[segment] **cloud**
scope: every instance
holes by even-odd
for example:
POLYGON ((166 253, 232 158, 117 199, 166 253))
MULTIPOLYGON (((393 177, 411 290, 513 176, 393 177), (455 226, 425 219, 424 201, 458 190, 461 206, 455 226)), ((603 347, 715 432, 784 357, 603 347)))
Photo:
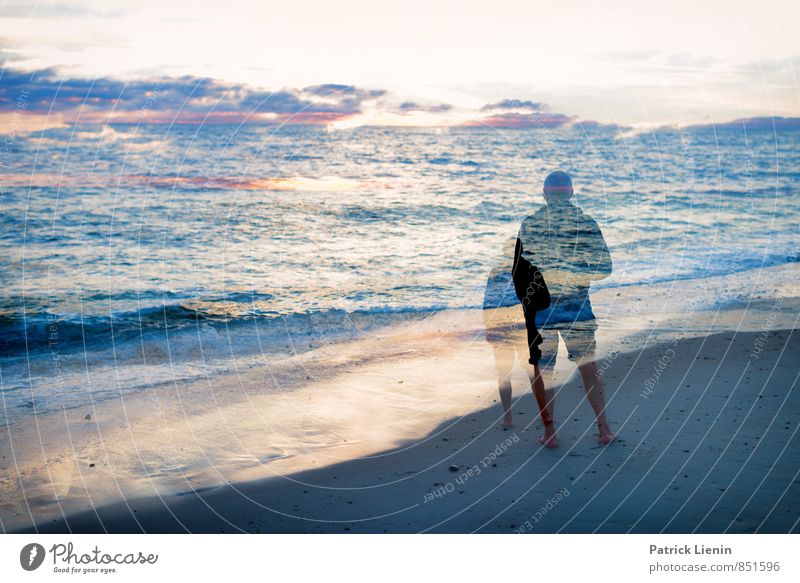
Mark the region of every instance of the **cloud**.
POLYGON ((17 3, 11 2, 0 5, 0 18, 49 19, 80 18, 112 18, 122 16, 127 12, 118 9, 112 10, 96 9, 73 2, 40 2, 33 5, 29 3, 17 3))
POLYGON ((462 125, 469 127, 478 127, 483 126, 496 128, 521 129, 550 129, 560 127, 571 123, 575 121, 573 117, 558 113, 522 113, 511 112, 507 113, 501 113, 466 122, 462 125))
POLYGON ((532 112, 538 112, 544 108, 541 103, 528 100, 512 99, 505 99, 495 103, 488 103, 481 108, 481 111, 486 112, 491 111, 524 110, 532 112))
POLYGON ((776 75, 779 75, 782 82, 793 88, 795 76, 797 71, 800 67, 800 55, 796 55, 785 58, 779 59, 766 59, 742 63, 732 68, 733 73, 747 76, 758 75, 760 79, 763 76, 770 76, 774 82, 776 75))
POLYGON ((485 104, 479 111, 490 115, 468 121, 462 125, 473 127, 485 126, 496 128, 539 129, 555 128, 569 124, 575 121, 573 117, 560 113, 551 113, 544 111, 548 108, 543 104, 537 101, 509 98, 485 104))
POLYGON ((431 104, 422 104, 412 101, 404 101, 397 106, 396 110, 403 115, 409 114, 414 112, 433 113, 433 114, 440 113, 445 113, 452 110, 453 106, 447 103, 431 104))
POLYGON ((760 129, 779 130, 785 129, 800 130, 800 117, 762 116, 757 117, 741 118, 725 122, 706 124, 700 124, 688 126, 693 129, 702 128, 727 129, 752 130, 760 129))
POLYGON ((349 85, 329 84, 312 86, 301 89, 285 88, 275 91, 268 91, 237 83, 229 83, 207 78, 191 76, 141 79, 127 81, 105 77, 90 79, 63 77, 55 67, 27 72, 8 68, 0 72, 0 111, 18 109, 23 101, 25 114, 61 114, 86 121, 126 121, 194 123, 239 123, 243 121, 323 125, 361 113, 365 103, 383 96, 386 92, 380 89, 365 89, 349 85))
POLYGON ((508 98, 492 101, 470 112, 462 109, 454 113, 452 104, 399 99, 380 88, 369 88, 346 84, 328 83, 297 88, 285 87, 271 91, 245 84, 189 75, 178 77, 146 77, 129 80, 101 77, 93 79, 72 77, 55 67, 28 71, 15 68, 0 69, 0 132, 20 131, 24 128, 61 126, 76 123, 236 124, 249 123, 353 127, 364 124, 387 125, 427 125, 535 129, 554 128, 582 123, 585 130, 593 124, 563 113, 553 112, 543 103, 526 99, 508 98))
POLYGON ((683 52, 685 53, 671 53, 664 56, 663 60, 663 64, 667 67, 682 69, 699 70, 704 70, 723 63, 722 59, 706 55, 699 55, 683 52))
POLYGON ((386 91, 381 89, 366 90, 350 85, 328 83, 306 87, 303 92, 313 95, 325 97, 347 97, 365 99, 373 99, 385 95, 386 91))
POLYGON ((648 61, 661 54, 661 51, 653 49, 639 49, 641 50, 619 51, 606 51, 589 53, 589 57, 595 60, 617 62, 637 62, 648 61))
POLYGON ((584 131, 587 130, 596 130, 600 129, 621 131, 630 129, 629 127, 615 123, 606 123, 594 120, 574 120, 574 126, 580 130, 584 131))
POLYGON ((2 62, 4 67, 8 63, 14 61, 21 61, 25 59, 25 56, 19 51, 14 49, 9 41, 4 38, 0 38, 0 62, 2 62))

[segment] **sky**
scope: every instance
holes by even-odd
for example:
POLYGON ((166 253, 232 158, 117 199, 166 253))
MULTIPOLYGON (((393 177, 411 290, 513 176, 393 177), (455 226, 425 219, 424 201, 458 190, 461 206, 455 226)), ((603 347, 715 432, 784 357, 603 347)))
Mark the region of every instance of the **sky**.
POLYGON ((174 0, 38 1, 0 0, 0 128, 11 123, 66 123, 77 120, 100 121, 313 123, 341 127, 365 124, 406 125, 490 125, 502 127, 549 127, 577 122, 640 126, 708 124, 753 117, 800 117, 800 35, 796 34, 800 5, 797 1, 679 0, 438 1, 296 0, 292 2, 228 0, 221 2, 174 0))

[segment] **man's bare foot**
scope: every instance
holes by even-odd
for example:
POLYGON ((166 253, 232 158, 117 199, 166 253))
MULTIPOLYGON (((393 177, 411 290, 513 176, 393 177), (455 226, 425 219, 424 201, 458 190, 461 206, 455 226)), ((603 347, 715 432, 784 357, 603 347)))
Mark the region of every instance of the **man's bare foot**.
POLYGON ((510 428, 514 427, 513 422, 513 418, 510 414, 506 414, 503 419, 501 423, 501 427, 506 428, 510 428))
POLYGON ((544 435, 539 438, 540 443, 546 447, 553 449, 559 447, 559 443, 556 437, 555 431, 554 427, 550 426, 545 426, 545 431, 544 435))
POLYGON ((599 443, 602 445, 607 445, 613 442, 616 436, 612 433, 609 427, 605 426, 599 426, 599 443))

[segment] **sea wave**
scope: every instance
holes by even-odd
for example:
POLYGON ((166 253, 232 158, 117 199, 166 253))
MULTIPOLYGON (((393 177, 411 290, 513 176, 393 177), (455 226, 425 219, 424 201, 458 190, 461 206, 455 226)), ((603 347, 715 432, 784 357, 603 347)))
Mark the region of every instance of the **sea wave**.
MULTIPOLYGON (((32 358, 57 352, 61 354, 101 350, 115 346, 120 352, 130 345, 152 346, 160 344, 176 346, 197 335, 199 349, 203 339, 210 340, 214 331, 218 338, 226 337, 218 346, 208 345, 208 354, 216 354, 229 348, 239 352, 280 352, 301 350, 324 341, 349 337, 396 322, 417 319, 446 308, 443 304, 403 309, 386 307, 352 311, 329 309, 278 315, 257 315, 245 312, 229 313, 206 302, 206 308, 192 307, 180 303, 155 306, 102 316, 92 315, 59 314, 43 311, 28 313, 0 314, 0 357, 24 356, 32 358)), ((182 356, 203 358, 199 351, 182 356)), ((175 350, 175 358, 185 351, 175 350)))
MULTIPOLYGON (((46 299, 7 297, 0 307, 0 357, 27 355, 32 357, 56 350, 61 352, 90 351, 132 342, 160 342, 179 333, 191 333, 202 328, 223 331, 226 335, 247 334, 248 327, 258 332, 258 338, 251 339, 263 350, 286 350, 294 340, 307 338, 330 339, 348 336, 401 320, 418 318, 446 309, 472 309, 481 307, 480 294, 470 293, 453 297, 457 302, 375 306, 352 310, 334 308, 278 313, 268 310, 273 294, 256 291, 238 291, 218 296, 190 297, 175 291, 151 290, 91 294, 82 299, 87 304, 140 305, 137 309, 111 310, 104 314, 59 313, 48 310, 46 299)), ((710 253, 705 256, 676 255, 669 268, 665 270, 663 260, 638 251, 617 254, 615 258, 617 273, 609 279, 593 283, 593 289, 685 281, 754 270, 799 261, 800 254, 788 247, 778 252, 731 250, 710 253)), ((400 282, 384 290, 391 297, 400 296, 425 300, 432 296, 430 286, 400 282)), ((376 291, 366 291, 348 296, 353 303, 375 302, 376 291)), ((457 266, 462 271, 479 271, 480 264, 466 259, 457 266)), ((498 307, 515 305, 516 297, 508 293, 503 299, 491 305, 498 307)), ((485 280, 475 279, 470 287, 481 291, 485 285, 485 280)), ((570 315, 561 319, 554 313, 555 322, 567 321, 570 315)))

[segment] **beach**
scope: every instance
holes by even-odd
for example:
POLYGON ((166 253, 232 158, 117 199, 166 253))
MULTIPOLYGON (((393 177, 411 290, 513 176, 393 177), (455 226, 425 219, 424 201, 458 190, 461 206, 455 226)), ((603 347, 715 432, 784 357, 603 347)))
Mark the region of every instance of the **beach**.
MULTIPOLYGON (((332 342, 266 365, 165 384, 84 407, 43 414, 2 428, 2 525, 5 531, 46 532, 673 532, 795 532, 799 526, 800 410, 796 388, 800 342, 796 331, 800 300, 797 296, 798 263, 779 266, 707 278, 601 289, 591 296, 599 321, 597 362, 606 383, 608 415, 618 439, 608 447, 599 447, 592 415, 573 365, 562 358, 557 366, 555 415, 561 447, 553 450, 540 446, 538 412, 522 369, 513 373, 515 427, 503 430, 491 349, 485 342, 481 310, 443 310, 423 319, 394 324, 356 338, 332 342)), ((497 323, 519 321, 519 307, 499 308, 497 323)))
POLYGON ((294 579, 333 582, 493 581, 535 546, 524 577, 624 583, 650 577, 680 581, 733 573, 738 581, 798 580, 793 535, 800 534, 800 39, 800 2, 539 2, 484 3, 270 2, 53 1, 0 5, 0 214, 0 525, 0 580, 111 575, 123 581, 294 579))

